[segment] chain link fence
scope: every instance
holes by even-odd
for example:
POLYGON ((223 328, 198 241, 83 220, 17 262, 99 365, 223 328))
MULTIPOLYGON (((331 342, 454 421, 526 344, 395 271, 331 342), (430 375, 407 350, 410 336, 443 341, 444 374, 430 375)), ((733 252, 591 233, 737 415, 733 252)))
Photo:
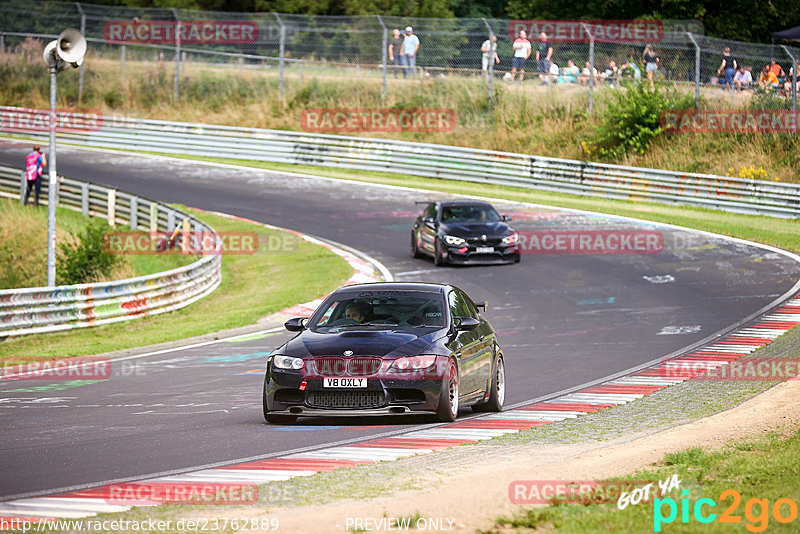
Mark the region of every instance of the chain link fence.
MULTIPOLYGON (((695 21, 656 21, 660 30, 643 38, 626 39, 609 36, 604 22, 554 21, 518 21, 480 18, 434 19, 379 16, 336 17, 269 13, 235 13, 180 9, 119 7, 78 3, 20 0, 1 0, 0 5, 0 52, 33 56, 48 41, 70 26, 81 30, 89 42, 88 57, 119 62, 123 72, 131 62, 160 63, 173 77, 173 99, 180 98, 180 81, 187 67, 209 65, 241 70, 254 69, 274 73, 281 91, 287 83, 305 83, 312 78, 350 78, 370 80, 380 84, 382 97, 395 78, 418 80, 458 77, 483 81, 491 101, 496 84, 507 83, 512 71, 513 41, 520 29, 527 29, 533 52, 527 61, 525 84, 544 86, 541 90, 583 92, 591 111, 596 91, 616 88, 625 79, 649 83, 649 78, 683 86, 693 86, 699 107, 701 89, 720 105, 742 103, 752 90, 774 95, 784 107, 796 110, 797 68, 791 68, 800 57, 800 48, 722 40, 702 35, 702 24, 695 21), (752 83, 742 91, 720 91, 731 88, 724 69, 719 70, 725 48, 730 48, 730 57, 752 74, 752 83), (419 49, 412 59, 389 49, 395 29, 403 34, 409 25, 419 40, 419 49), (538 29, 551 30, 552 55, 546 69, 535 59, 540 42, 538 29), (779 83, 759 88, 759 72, 773 58, 782 70, 779 83), (497 62, 490 49, 485 58, 481 47, 496 38, 497 62), (643 53, 646 44, 652 45, 651 55, 659 59, 648 62, 643 53), (571 28, 572 36, 558 35, 565 28, 571 28)), ((82 66, 79 91, 83 91, 83 76, 82 66)))

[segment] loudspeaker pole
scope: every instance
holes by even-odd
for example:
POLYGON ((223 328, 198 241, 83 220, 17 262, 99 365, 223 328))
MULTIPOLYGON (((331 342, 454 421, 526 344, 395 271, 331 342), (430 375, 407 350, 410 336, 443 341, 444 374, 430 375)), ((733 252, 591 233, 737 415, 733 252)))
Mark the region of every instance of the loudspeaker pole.
POLYGON ((55 57, 49 66, 50 78, 50 106, 49 129, 48 180, 48 236, 47 283, 48 287, 56 287, 56 253, 55 249, 56 243, 56 207, 58 195, 58 188, 56 170, 56 129, 57 123, 56 106, 58 61, 55 57))

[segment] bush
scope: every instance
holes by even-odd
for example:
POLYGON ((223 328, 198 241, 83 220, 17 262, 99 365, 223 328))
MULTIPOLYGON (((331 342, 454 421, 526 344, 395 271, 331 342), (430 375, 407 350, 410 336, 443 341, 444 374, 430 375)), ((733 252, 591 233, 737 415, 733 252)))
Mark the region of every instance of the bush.
POLYGON ((595 129, 593 143, 602 157, 619 158, 629 154, 643 154, 653 140, 661 134, 660 119, 662 113, 668 110, 694 109, 695 105, 694 96, 690 94, 683 94, 675 90, 658 87, 655 92, 650 89, 649 84, 641 83, 633 83, 613 92, 603 116, 601 124, 595 129))
POLYGON ((108 276, 118 260, 108 252, 104 245, 104 238, 108 227, 101 222, 93 221, 79 237, 79 241, 73 244, 69 243, 60 244, 60 250, 57 274, 58 284, 75 284, 92 282, 103 276, 108 276))

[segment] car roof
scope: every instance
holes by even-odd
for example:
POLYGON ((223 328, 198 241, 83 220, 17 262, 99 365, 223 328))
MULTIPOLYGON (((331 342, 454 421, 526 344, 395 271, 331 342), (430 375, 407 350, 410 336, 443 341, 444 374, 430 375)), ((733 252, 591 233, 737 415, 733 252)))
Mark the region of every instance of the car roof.
POLYGON ((478 206, 476 205, 485 206, 492 206, 489 202, 478 200, 446 200, 444 201, 439 201, 440 205, 444 207, 449 206, 478 206))
POLYGON ((446 284, 442 284, 418 282, 378 282, 374 283, 367 283, 344 286, 336 290, 336 292, 355 290, 384 291, 416 291, 439 292, 445 292, 453 287, 446 284))

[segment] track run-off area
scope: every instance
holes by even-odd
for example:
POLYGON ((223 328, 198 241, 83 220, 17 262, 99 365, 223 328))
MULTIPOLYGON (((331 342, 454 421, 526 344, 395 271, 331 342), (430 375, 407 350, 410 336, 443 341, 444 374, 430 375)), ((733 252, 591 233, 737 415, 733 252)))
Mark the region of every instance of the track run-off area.
MULTIPOLYGON (((252 219, 346 245, 367 254, 387 267, 395 280, 449 283, 463 288, 474 300, 490 302, 485 316, 492 322, 507 359, 507 407, 557 397, 710 341, 772 305, 795 295, 800 274, 800 263, 792 256, 766 247, 694 231, 617 217, 495 200, 499 212, 511 215, 515 229, 537 236, 567 231, 649 232, 661 235, 659 252, 615 254, 527 253, 517 265, 435 268, 430 260, 412 259, 408 247, 411 224, 418 211, 414 201, 453 197, 445 194, 245 168, 61 146, 58 153, 59 174, 103 184, 151 198, 252 219)), ((302 419, 293 426, 267 425, 261 414, 261 391, 266 355, 291 335, 278 326, 260 335, 143 355, 116 363, 111 379, 99 381, 0 381, 0 417, 4 430, 0 438, 0 501, 88 488, 112 482, 172 476, 187 471, 304 453, 331 446, 436 429, 435 423, 423 418, 345 420, 335 419, 302 419)), ((0 163, 20 166, 30 143, 0 140, 0 163)))

